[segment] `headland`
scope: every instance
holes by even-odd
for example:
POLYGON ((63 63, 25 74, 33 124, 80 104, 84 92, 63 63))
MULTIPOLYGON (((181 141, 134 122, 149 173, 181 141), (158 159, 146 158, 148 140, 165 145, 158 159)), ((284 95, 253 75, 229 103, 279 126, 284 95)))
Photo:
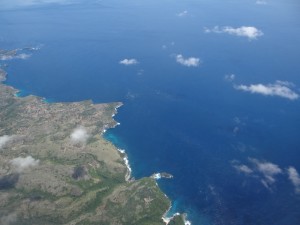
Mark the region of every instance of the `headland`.
MULTIPOLYGON (((4 69, 0 69, 0 223, 6 225, 36 225, 55 225, 59 224, 70 225, 76 224, 143 225, 161 225, 166 223, 161 219, 170 206, 170 201, 167 197, 159 188, 155 179, 148 177, 137 180, 132 180, 128 178, 129 171, 126 165, 126 156, 111 143, 104 139, 102 135, 104 131, 117 125, 113 117, 121 103, 94 104, 90 101, 66 103, 49 103, 42 98, 34 96, 17 97, 18 90, 3 83, 7 75, 4 69)), ((16 57, 18 50, 0 52, 3 59, 16 57)), ((170 220, 167 224, 184 224, 183 215, 170 220)))

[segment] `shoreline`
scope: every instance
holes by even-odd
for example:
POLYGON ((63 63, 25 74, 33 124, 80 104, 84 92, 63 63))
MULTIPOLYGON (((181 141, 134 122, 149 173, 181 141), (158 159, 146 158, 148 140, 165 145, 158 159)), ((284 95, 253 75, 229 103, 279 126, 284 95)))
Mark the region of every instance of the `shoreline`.
POLYGON ((185 213, 182 214, 178 212, 174 213, 173 215, 168 217, 167 215, 170 211, 172 207, 172 203, 171 203, 169 208, 165 213, 162 218, 163 222, 167 225, 171 222, 177 217, 181 217, 183 221, 184 225, 192 225, 191 221, 187 220, 187 214, 185 213))
MULTIPOLYGON (((112 141, 108 140, 110 142, 116 147, 119 153, 120 153, 124 163, 127 169, 127 171, 125 175, 125 181, 128 182, 132 179, 131 174, 132 174, 132 170, 129 161, 128 156, 125 149, 118 148, 112 141)), ((116 121, 114 118, 118 112, 118 108, 122 107, 124 105, 122 102, 118 102, 120 103, 114 108, 114 112, 111 117, 115 123, 116 124, 110 127, 106 126, 105 125, 103 130, 101 133, 102 137, 107 140, 104 136, 108 129, 112 129, 116 127, 117 126, 121 125, 121 123, 116 121)))
MULTIPOLYGON (((130 166, 129 160, 125 150, 117 148, 117 147, 113 142, 109 140, 104 137, 104 133, 109 129, 114 128, 119 125, 121 124, 114 119, 115 116, 118 112, 118 108, 119 108, 124 104, 120 102, 115 102, 116 106, 114 107, 114 111, 112 115, 111 114, 112 121, 108 124, 103 125, 101 133, 101 136, 112 144, 119 153, 121 158, 123 159, 123 163, 124 163, 127 169, 127 171, 125 175, 125 180, 126 182, 130 182, 130 181, 135 179, 131 177, 132 173, 132 170, 130 166)), ((13 96, 16 98, 20 98, 27 97, 31 96, 41 100, 43 102, 47 104, 60 103, 62 102, 48 102, 46 98, 45 97, 41 97, 29 94, 29 96, 25 96, 19 95, 21 91, 8 84, 4 83, 6 80, 8 74, 7 73, 4 69, 0 68, 0 84, 5 86, 13 90, 13 96)), ((172 202, 170 198, 163 192, 162 192, 170 202, 170 207, 162 216, 162 218, 163 222, 167 224, 171 221, 172 221, 174 217, 178 215, 183 216, 182 214, 177 214, 169 218, 165 215, 170 211, 172 204, 172 202)), ((161 192, 161 190, 157 182, 155 181, 158 188, 161 192)), ((185 225, 190 225, 190 223, 188 223, 184 222, 185 225)), ((94 104, 92 101, 90 103, 94 104)), ((72 102, 67 102, 70 103, 72 102)), ((110 103, 105 103, 108 104, 110 103)))
MULTIPOLYGON (((106 138, 104 136, 108 129, 112 129, 121 124, 121 123, 116 121, 114 118, 118 112, 118 108, 119 108, 125 104, 121 103, 117 106, 115 108, 115 113, 111 114, 113 119, 116 123, 116 125, 112 127, 108 127, 103 130, 101 136, 105 139, 112 143, 117 149, 121 155, 125 164, 127 168, 127 172, 125 176, 125 178, 126 182, 130 182, 133 178, 134 181, 134 177, 130 176, 132 175, 132 169, 125 149, 118 148, 113 141, 109 140, 106 138)), ((167 225, 171 222, 177 217, 181 217, 183 221, 184 225, 192 225, 191 221, 187 220, 187 214, 185 213, 182 214, 178 212, 174 213, 173 215, 168 217, 167 215, 170 211, 172 208, 172 200, 163 192, 165 196, 169 199, 170 203, 170 207, 168 209, 163 215, 161 219, 167 225)), ((159 172, 151 175, 150 178, 154 179, 159 189, 161 189, 158 184, 156 180, 165 179, 173 179, 173 175, 165 172, 159 172)))
POLYGON ((130 166, 129 160, 125 150, 124 149, 120 149, 118 148, 116 149, 120 152, 124 162, 127 168, 127 173, 125 175, 125 181, 128 182, 132 179, 134 178, 131 177, 132 171, 132 170, 130 166))

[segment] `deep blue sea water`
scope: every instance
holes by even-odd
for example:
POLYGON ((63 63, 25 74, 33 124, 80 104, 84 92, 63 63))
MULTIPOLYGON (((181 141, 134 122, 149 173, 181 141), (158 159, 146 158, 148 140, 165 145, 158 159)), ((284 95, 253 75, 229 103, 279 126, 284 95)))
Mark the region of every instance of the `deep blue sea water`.
POLYGON ((31 57, 25 60, 18 59, 0 62, 8 64, 8 84, 21 90, 23 94, 32 94, 44 97, 51 101, 75 101, 91 99, 96 103, 118 101, 125 103, 115 118, 121 125, 106 132, 105 137, 127 152, 135 179, 155 173, 165 171, 175 175, 173 180, 159 180, 159 185, 173 201, 171 212, 186 212, 194 225, 300 225, 300 194, 296 191, 300 186, 300 180, 295 179, 294 185, 289 178, 288 168, 293 167, 300 173, 300 99, 292 100, 276 96, 268 96, 235 90, 234 85, 273 84, 278 80, 292 82, 288 87, 296 93, 300 93, 300 2, 293 0, 268 0, 263 4, 256 4, 256 0, 196 0, 174 1, 170 0, 150 1, 127 0, 79 1, 75 4, 37 4, 30 6, 12 7, 14 1, 3 0, 0 4, 0 49, 10 49, 40 46, 38 51, 31 52, 31 57), (215 27, 230 26, 236 28, 243 26, 254 26, 265 34, 254 40, 225 33, 205 33, 203 29, 215 27), (177 54, 201 59, 200 67, 188 67, 178 64, 175 59, 177 54), (130 66, 120 65, 119 60, 134 58, 140 63, 130 66), (236 74, 233 81, 226 80, 225 75, 236 74), (248 173, 237 169, 248 168, 248 173), (186 11, 185 17, 177 15, 186 11))

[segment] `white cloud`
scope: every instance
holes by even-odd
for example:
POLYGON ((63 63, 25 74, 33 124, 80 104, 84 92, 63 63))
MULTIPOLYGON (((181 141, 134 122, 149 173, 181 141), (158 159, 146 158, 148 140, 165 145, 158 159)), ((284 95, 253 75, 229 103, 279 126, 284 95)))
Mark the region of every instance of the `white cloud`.
POLYGON ((262 0, 257 0, 255 3, 259 5, 266 5, 268 3, 266 1, 262 0))
POLYGON ((264 182, 268 184, 272 184, 276 181, 275 176, 282 173, 282 172, 281 168, 277 165, 269 162, 261 161, 260 161, 256 159, 252 158, 248 160, 253 163, 255 166, 257 171, 258 171, 263 174, 264 178, 265 176, 264 182))
POLYGON ((12 136, 4 135, 5 136, 0 136, 0 149, 5 146, 8 142, 12 140, 13 137, 12 136))
POLYGON ((231 82, 234 81, 236 76, 234 75, 236 74, 227 74, 229 75, 225 75, 224 79, 225 77, 225 81, 226 80, 231 82))
POLYGON ((119 63, 127 66, 128 65, 133 65, 138 64, 138 61, 135 59, 124 59, 119 62, 119 63))
POLYGON ((185 66, 190 67, 198 67, 200 64, 200 59, 198 58, 193 57, 185 58, 184 59, 183 55, 179 54, 177 56, 176 54, 176 59, 177 63, 178 63, 185 66))
POLYGON ((238 28, 228 27, 224 27, 223 30, 224 32, 229 34, 238 36, 242 36, 246 37, 250 39, 256 39, 258 37, 263 35, 262 31, 261 31, 254 27, 249 27, 243 26, 238 28))
POLYGON ((14 159, 10 161, 11 163, 14 167, 17 172, 22 172, 23 170, 28 168, 31 167, 37 166, 39 164, 39 160, 34 159, 32 156, 28 156, 25 158, 19 157, 14 159))
POLYGON ((289 167, 287 170, 290 181, 291 181, 295 188, 295 192, 300 194, 300 178, 299 174, 295 168, 293 167, 289 167))
POLYGON ((175 42, 173 40, 172 42, 165 44, 162 45, 162 49, 164 49, 164 50, 170 47, 170 48, 174 46, 175 46, 175 42))
POLYGON ((296 169, 292 166, 286 169, 286 173, 284 173, 282 169, 277 165, 273 163, 256 159, 254 158, 249 158, 248 160, 250 161, 252 165, 248 166, 240 163, 240 161, 236 160, 232 160, 231 163, 232 167, 238 171, 238 172, 259 180, 264 187, 273 192, 272 187, 276 181, 276 176, 280 175, 287 175, 289 180, 290 180, 293 185, 295 189, 295 194, 300 194, 300 175, 296 169))
POLYGON ((253 173, 253 170, 247 166, 245 165, 233 165, 233 166, 237 171, 242 173, 249 174, 253 173))
POLYGON ((295 100, 299 98, 299 96, 297 93, 290 89, 291 85, 291 83, 282 81, 277 81, 273 84, 269 84, 265 85, 261 84, 251 84, 250 86, 242 85, 238 85, 234 87, 238 90, 246 91, 247 92, 260 94, 268 96, 277 96, 285 98, 292 100, 295 100))
POLYGON ((89 137, 89 135, 87 131, 84 127, 79 127, 75 129, 70 136, 72 141, 75 143, 81 143, 85 144, 87 140, 89 137))
POLYGON ((276 80, 276 82, 274 83, 284 86, 291 87, 295 87, 295 84, 291 82, 286 81, 276 80))
POLYGON ((247 175, 252 174, 254 172, 251 168, 246 165, 241 164, 240 161, 236 160, 232 160, 231 163, 231 164, 233 167, 234 168, 240 173, 243 173, 247 175))
POLYGON ((233 121, 237 124, 240 124, 241 123, 241 119, 239 117, 235 117, 234 119, 233 117, 233 121))
POLYGON ((177 14, 177 16, 182 17, 186 16, 187 14, 188 16, 188 11, 186 10, 183 11, 177 14))
POLYGON ((139 69, 141 70, 138 70, 137 75, 143 75, 144 74, 144 70, 143 69, 139 69))
POLYGON ((204 31, 207 33, 226 33, 228 34, 237 36, 246 37, 250 40, 253 40, 258 38, 258 37, 263 35, 263 32, 255 27, 249 26, 244 26, 236 28, 230 27, 231 26, 226 26, 221 28, 217 26, 213 27, 215 28, 210 29, 208 28, 204 28, 204 31))

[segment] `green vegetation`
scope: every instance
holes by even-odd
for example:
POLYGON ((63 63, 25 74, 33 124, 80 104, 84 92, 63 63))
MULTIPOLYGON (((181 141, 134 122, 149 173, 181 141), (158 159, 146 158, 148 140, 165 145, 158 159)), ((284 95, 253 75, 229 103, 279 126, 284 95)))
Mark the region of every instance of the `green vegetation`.
POLYGON ((168 225, 185 225, 184 222, 184 220, 183 215, 177 215, 175 216, 174 216, 170 222, 169 221, 168 225))
MULTIPOLYGON (((157 186, 155 180, 148 178, 134 181, 126 182, 125 177, 127 170, 122 158, 124 157, 115 147, 100 135, 103 130, 116 125, 112 117, 120 103, 102 104, 94 104, 90 101, 74 103, 46 103, 39 98, 32 96, 20 98, 14 96, 17 90, 0 83, 0 137, 2 141, 0 149, 0 223, 8 218, 12 220, 13 224, 32 225, 69 225, 73 224, 130 225, 160 225, 164 224, 161 218, 171 203, 157 186), (78 133, 73 135, 77 128, 78 133)), ((0 69, 0 81, 5 80, 5 72, 0 69)), ((174 224, 179 224, 177 217, 174 224)))

